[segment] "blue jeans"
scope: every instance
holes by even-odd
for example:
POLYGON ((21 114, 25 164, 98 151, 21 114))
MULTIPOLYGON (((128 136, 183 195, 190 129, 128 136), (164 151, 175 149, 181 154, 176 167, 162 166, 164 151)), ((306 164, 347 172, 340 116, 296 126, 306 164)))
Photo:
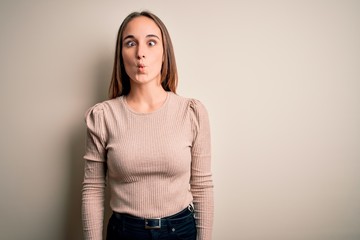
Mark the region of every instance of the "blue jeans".
POLYGON ((193 209, 189 207, 174 215, 160 219, 145 219, 139 218, 125 214, 115 213, 115 211, 109 220, 107 230, 107 240, 196 240, 197 232, 194 216, 193 209))

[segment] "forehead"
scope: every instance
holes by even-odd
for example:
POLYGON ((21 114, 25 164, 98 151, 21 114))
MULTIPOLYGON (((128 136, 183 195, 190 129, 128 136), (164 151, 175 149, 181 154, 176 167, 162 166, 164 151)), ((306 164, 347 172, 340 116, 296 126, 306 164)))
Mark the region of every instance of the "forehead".
POLYGON ((161 30, 153 20, 147 17, 143 16, 138 16, 140 17, 136 17, 129 22, 126 26, 123 32, 122 38, 124 38, 129 35, 133 35, 135 37, 143 37, 148 35, 153 34, 161 38, 161 30))

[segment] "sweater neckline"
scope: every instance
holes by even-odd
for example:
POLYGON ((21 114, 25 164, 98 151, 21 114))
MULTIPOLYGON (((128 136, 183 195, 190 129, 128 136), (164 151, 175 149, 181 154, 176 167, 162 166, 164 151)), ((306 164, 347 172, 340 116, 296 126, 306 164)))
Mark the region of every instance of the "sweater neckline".
POLYGON ((153 111, 149 112, 138 112, 132 109, 128 104, 126 100, 125 96, 121 96, 121 100, 124 106, 127 111, 133 114, 138 115, 144 116, 151 115, 155 114, 163 110, 166 106, 169 101, 170 96, 172 92, 167 91, 167 95, 165 100, 160 107, 153 111))

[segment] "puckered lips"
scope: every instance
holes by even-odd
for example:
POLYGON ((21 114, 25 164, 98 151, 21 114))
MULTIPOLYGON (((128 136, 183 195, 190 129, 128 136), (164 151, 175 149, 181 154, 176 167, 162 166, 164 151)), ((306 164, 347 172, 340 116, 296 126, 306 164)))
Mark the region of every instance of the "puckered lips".
POLYGON ((142 63, 138 63, 137 65, 136 63, 136 66, 139 72, 144 72, 146 67, 146 65, 142 63))

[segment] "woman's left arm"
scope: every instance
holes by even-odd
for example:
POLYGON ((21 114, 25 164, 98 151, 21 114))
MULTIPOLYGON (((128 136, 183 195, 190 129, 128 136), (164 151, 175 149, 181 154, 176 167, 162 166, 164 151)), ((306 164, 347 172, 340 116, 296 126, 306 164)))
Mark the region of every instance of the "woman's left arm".
POLYGON ((193 100, 190 105, 192 110, 193 142, 191 153, 192 157, 191 172, 191 178, 190 182, 194 205, 196 222, 198 231, 198 240, 211 240, 212 236, 214 202, 213 197, 213 185, 211 165, 211 143, 209 119, 207 111, 204 105, 197 100, 193 100))

